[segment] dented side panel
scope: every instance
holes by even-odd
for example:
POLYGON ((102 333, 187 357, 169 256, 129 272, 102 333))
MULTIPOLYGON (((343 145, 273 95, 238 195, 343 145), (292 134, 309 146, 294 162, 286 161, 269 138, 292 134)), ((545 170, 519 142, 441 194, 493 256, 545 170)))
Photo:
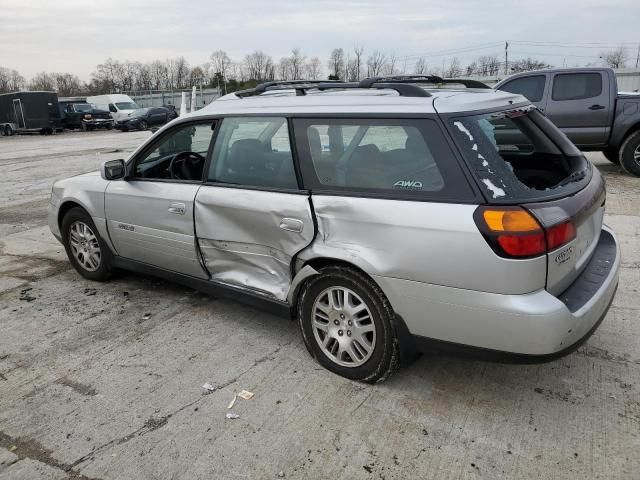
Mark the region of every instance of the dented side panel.
POLYGON ((313 203, 318 225, 318 235, 312 246, 299 254, 300 261, 308 261, 318 257, 338 259, 354 264, 370 275, 407 280, 479 291, 512 294, 528 293, 544 288, 546 275, 546 261, 544 257, 522 260, 512 260, 498 257, 483 239, 473 219, 474 205, 404 201, 368 198, 313 195, 313 203))
POLYGON ((287 193, 212 186, 203 186, 198 193, 195 204, 195 214, 196 234, 205 264, 213 280, 248 289, 284 301, 287 297, 291 281, 291 265, 293 257, 312 242, 314 235, 314 228, 308 195, 304 194, 287 193))

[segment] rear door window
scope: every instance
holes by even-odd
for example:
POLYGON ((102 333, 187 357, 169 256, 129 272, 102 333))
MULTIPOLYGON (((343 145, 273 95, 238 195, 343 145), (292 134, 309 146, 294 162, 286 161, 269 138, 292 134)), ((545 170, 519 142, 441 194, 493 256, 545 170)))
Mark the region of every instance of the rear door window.
POLYGON ((315 190, 365 192, 406 196, 452 196, 462 189, 467 197, 472 194, 457 169, 457 164, 437 124, 433 120, 351 119, 295 119, 294 125, 305 185, 315 190))
POLYGON ((537 76, 532 76, 517 78, 505 84, 499 88, 500 90, 525 96, 530 102, 539 102, 542 100, 545 86, 545 75, 535 75, 537 76))
POLYGON ((286 117, 238 117, 224 119, 216 139, 211 166, 208 173, 208 181, 220 183, 282 189, 298 189, 286 117))
POLYGON ((602 77, 600 73, 574 73, 570 74, 559 74, 555 76, 553 84, 552 97, 553 101, 577 100, 591 98, 600 96, 602 92, 602 77))
POLYGON ((590 165, 577 149, 569 144, 564 150, 560 149, 555 140, 558 136, 564 138, 551 123, 533 107, 516 110, 452 118, 449 122, 452 133, 466 160, 488 198, 493 202, 531 201, 576 191, 584 186, 590 179, 590 165))

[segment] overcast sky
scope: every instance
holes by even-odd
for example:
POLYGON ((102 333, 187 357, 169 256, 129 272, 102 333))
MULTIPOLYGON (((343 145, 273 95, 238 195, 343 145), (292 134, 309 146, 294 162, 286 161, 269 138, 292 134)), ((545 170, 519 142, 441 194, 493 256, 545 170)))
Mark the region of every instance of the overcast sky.
POLYGON ((355 45, 365 46, 365 55, 375 49, 393 52, 399 57, 409 56, 409 69, 416 55, 425 55, 430 64, 441 66, 444 57, 448 61, 454 54, 442 55, 442 51, 473 47, 478 49, 454 52, 464 65, 479 55, 497 53, 503 56, 505 39, 514 42, 558 42, 575 45, 569 48, 557 45, 520 45, 511 43, 511 59, 530 55, 555 65, 597 62, 600 51, 609 45, 627 45, 630 61, 634 66, 640 35, 640 0, 562 0, 496 1, 448 0, 444 2, 421 0, 312 0, 238 0, 234 1, 198 0, 184 1, 166 0, 0 0, 0 66, 17 69, 28 78, 40 71, 70 71, 87 81, 96 65, 109 58, 146 61, 184 55, 191 64, 204 63, 212 50, 223 49, 235 60, 256 49, 261 49, 277 60, 298 46, 307 57, 317 55, 325 62, 331 49, 337 47, 350 49, 355 45))

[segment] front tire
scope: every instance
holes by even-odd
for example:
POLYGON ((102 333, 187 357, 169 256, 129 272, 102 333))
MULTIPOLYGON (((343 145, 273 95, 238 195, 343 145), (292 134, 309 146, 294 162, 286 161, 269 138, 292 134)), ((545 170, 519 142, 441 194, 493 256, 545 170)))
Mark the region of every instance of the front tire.
POLYGON ((148 125, 147 122, 143 121, 141 121, 139 125, 140 130, 145 131, 148 129, 148 125))
POLYGON ((620 163, 623 169, 628 173, 637 177, 640 177, 640 129, 627 137, 620 148, 620 163))
POLYGON ((312 356, 324 367, 337 374, 350 379, 370 383, 379 382, 389 377, 399 365, 399 347, 395 329, 394 313, 388 300, 379 287, 368 277, 356 269, 340 266, 330 266, 322 269, 319 275, 310 278, 302 288, 298 303, 298 321, 305 345, 312 356))
POLYGON ((113 270, 112 263, 112 255, 108 247, 100 236, 92 219, 84 209, 76 207, 69 210, 62 219, 61 230, 64 245, 68 258, 77 272, 85 278, 95 281, 104 281, 110 278, 113 270))

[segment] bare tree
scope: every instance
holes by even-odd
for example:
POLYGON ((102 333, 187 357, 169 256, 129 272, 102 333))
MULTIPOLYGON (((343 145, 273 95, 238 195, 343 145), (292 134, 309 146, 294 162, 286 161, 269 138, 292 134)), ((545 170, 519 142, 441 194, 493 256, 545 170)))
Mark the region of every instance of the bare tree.
POLYGON ((149 64, 149 71, 151 88, 158 90, 166 87, 168 73, 167 68, 165 64, 159 60, 155 60, 149 64))
POLYGON ((552 67, 551 65, 543 61, 533 59, 529 57, 525 59, 516 60, 516 61, 510 62, 509 68, 510 67, 511 72, 515 73, 543 69, 552 67))
POLYGON ((423 75, 428 73, 428 66, 425 57, 419 57, 414 66, 414 73, 416 74, 423 75))
POLYGON ((292 80, 297 80, 302 78, 304 73, 304 65, 306 60, 306 56, 302 54, 298 48, 294 48, 290 57, 289 58, 291 77, 292 80))
POLYGON ((384 65, 382 73, 385 75, 390 76, 396 75, 398 73, 396 68, 397 58, 395 52, 393 52, 388 55, 387 60, 384 65))
POLYGON ((615 69, 626 68, 627 54, 625 47, 619 47, 619 48, 601 53, 600 57, 605 65, 611 68, 615 69))
POLYGON ((75 75, 68 73, 53 73, 52 76, 55 82, 56 86, 56 90, 59 96, 72 96, 80 94, 82 90, 82 86, 79 78, 75 75))
POLYGON ((262 51, 256 51, 245 56, 244 60, 244 64, 247 70, 248 79, 259 81, 266 80, 275 77, 275 67, 274 69, 272 58, 262 51))
POLYGON ((20 90, 24 88, 26 82, 24 77, 16 70, 0 67, 0 93, 6 93, 20 90))
POLYGON ((290 58, 286 57, 282 57, 277 65, 276 72, 276 77, 281 80, 291 80, 291 63, 290 58))
POLYGON ((354 61, 355 65, 354 66, 356 74, 355 80, 358 81, 360 80, 362 73, 363 64, 364 46, 354 46, 354 61))
POLYGON ((466 66, 465 71, 465 75, 467 76, 471 76, 475 74, 478 68, 477 62, 475 61, 472 62, 466 66))
POLYGON ((218 50, 213 52, 210 56, 212 63, 213 68, 222 75, 222 77, 226 79, 228 75, 230 67, 232 62, 230 58, 224 50, 218 50))
POLYGON ((43 71, 35 75, 32 79, 29 84, 29 90, 36 91, 56 91, 56 82, 54 76, 51 74, 43 71))
POLYGON ((344 58, 344 50, 341 48, 336 48, 332 50, 328 63, 329 73, 330 79, 339 80, 344 78, 345 61, 344 58))
POLYGON ((322 67, 321 60, 315 56, 311 58, 306 66, 307 70, 307 74, 308 78, 314 80, 319 79, 322 75, 322 70, 321 72, 322 67))
POLYGON ((376 49, 367 59, 367 76, 370 77, 379 76, 382 74, 386 61, 386 57, 383 53, 376 49))
POLYGON ((206 75, 204 70, 201 66, 196 66, 191 69, 189 76, 189 85, 194 86, 201 87, 205 85, 206 79, 206 75))
POLYGON ((359 80, 360 76, 360 71, 359 73, 357 58, 353 57, 347 56, 345 64, 345 80, 353 82, 359 80))
POLYGON ((462 74, 462 70, 460 64, 460 63, 457 57, 455 57, 454 56, 445 72, 443 72, 443 75, 449 78, 454 78, 458 77, 462 74))

